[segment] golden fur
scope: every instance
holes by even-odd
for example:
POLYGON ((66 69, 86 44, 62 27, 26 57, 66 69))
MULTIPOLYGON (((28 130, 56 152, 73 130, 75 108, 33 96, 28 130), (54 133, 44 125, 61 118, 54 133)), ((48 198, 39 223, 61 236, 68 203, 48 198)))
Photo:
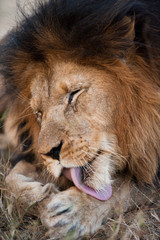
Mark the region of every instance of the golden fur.
MULTIPOLYGON (((67 39, 64 45, 63 33, 52 35, 43 22, 38 29, 43 29, 43 33, 46 39, 40 33, 36 36, 37 32, 33 34, 37 41, 31 50, 28 44, 20 46, 20 39, 24 40, 27 35, 31 38, 27 26, 23 23, 26 28, 26 35, 22 36, 18 29, 15 36, 14 30, 1 42, 2 56, 0 60, 2 66, 1 77, 2 81, 3 101, 8 104, 8 114, 5 124, 5 132, 9 142, 13 148, 12 159, 15 165, 6 179, 8 186, 14 194, 28 204, 39 202, 39 212, 42 223, 49 229, 49 234, 54 238, 61 238, 74 230, 73 239, 87 234, 93 233, 98 229, 105 217, 111 213, 118 200, 122 199, 124 210, 131 206, 131 190, 135 184, 153 184, 156 178, 158 169, 160 152, 160 129, 159 125, 160 115, 159 61, 154 58, 155 51, 149 48, 143 49, 137 47, 134 41, 135 35, 136 18, 134 14, 130 16, 126 15, 115 24, 109 22, 103 33, 103 44, 98 40, 99 48, 90 47, 90 43, 84 46, 78 45, 71 39, 72 43, 71 48, 67 39), (113 195, 108 201, 102 202, 80 191, 62 175, 63 168, 79 167, 84 165, 84 183, 97 191, 103 189, 106 184, 113 184, 113 195), (18 44, 19 48, 15 54, 8 42, 13 36, 17 39, 12 44, 18 44), (105 42, 113 52, 105 53, 105 42), (148 50, 149 61, 142 53, 148 50), (111 40, 106 38, 115 32, 116 36, 112 36, 111 40), (58 157, 56 150, 59 146, 58 157), (49 49, 50 44, 55 46, 49 49), (115 37, 119 35, 119 40, 115 37)), ((122 2, 115 1, 119 9, 122 2)), ((149 36, 146 43, 151 45, 149 36)), ((32 23, 26 18, 28 26, 32 23)))

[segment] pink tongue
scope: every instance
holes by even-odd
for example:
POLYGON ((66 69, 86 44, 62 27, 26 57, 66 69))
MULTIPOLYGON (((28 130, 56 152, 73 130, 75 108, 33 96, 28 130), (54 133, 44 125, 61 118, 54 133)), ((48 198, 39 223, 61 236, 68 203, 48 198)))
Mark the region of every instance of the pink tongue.
POLYGON ((73 182, 77 188, 89 195, 90 195, 102 201, 107 200, 111 197, 112 193, 112 188, 110 184, 109 184, 102 190, 96 191, 93 189, 89 187, 82 182, 81 175, 81 169, 78 167, 74 167, 76 168, 66 168, 63 170, 63 174, 70 180, 73 181, 73 182))

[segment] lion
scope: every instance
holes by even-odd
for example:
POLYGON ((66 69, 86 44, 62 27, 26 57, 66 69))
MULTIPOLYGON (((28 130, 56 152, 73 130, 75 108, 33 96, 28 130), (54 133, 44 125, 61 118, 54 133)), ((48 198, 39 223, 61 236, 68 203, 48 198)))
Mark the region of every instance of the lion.
POLYGON ((160 154, 160 59, 160 5, 159 1, 105 0, 86 1, 82 0, 49 0, 38 4, 29 15, 23 13, 23 19, 1 42, 0 48, 1 100, 1 109, 7 108, 7 117, 5 121, 5 133, 12 150, 10 158, 12 166, 6 180, 8 188, 16 198, 28 205, 37 204, 39 217, 44 225, 48 228, 49 234, 52 239, 62 239, 72 232, 72 238, 76 239, 88 234, 92 234, 99 229, 104 219, 110 216, 118 202, 122 202, 124 211, 131 207, 134 201, 139 201, 138 193, 136 189, 145 188, 146 184, 151 186, 158 181, 158 173, 160 154))

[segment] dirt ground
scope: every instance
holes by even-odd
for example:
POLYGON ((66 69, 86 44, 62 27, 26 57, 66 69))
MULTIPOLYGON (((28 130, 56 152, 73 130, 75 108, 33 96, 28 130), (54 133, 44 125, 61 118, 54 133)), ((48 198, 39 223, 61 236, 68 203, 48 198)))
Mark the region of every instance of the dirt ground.
MULTIPOLYGON (((8 195, 8 191, 5 182, 5 177, 8 171, 8 160, 10 151, 6 146, 4 138, 2 132, 0 135, 0 240, 47 240, 46 229, 42 225, 39 219, 28 213, 28 211, 21 208, 18 202, 14 204, 12 199, 8 195)), ((132 212, 115 211, 115 214, 112 219, 107 219, 106 223, 102 226, 100 230, 93 236, 87 237, 84 239, 91 240, 133 240, 131 239, 140 240, 160 240, 160 192, 158 189, 154 189, 152 194, 155 194, 159 200, 158 202, 153 202, 148 206, 143 205, 139 207, 140 206, 135 206, 135 208, 132 212)), ((26 1, 22 0, 0 0, 0 38, 10 29, 14 26, 18 18, 16 3, 21 3, 21 6, 25 6, 26 1)), ((0 127, 4 126, 3 125, 3 118, 6 115, 0 116, 0 127)), ((66 237, 66 240, 71 239, 68 237, 66 237)), ((34 2, 35 0, 30 1, 28 2, 34 2)))

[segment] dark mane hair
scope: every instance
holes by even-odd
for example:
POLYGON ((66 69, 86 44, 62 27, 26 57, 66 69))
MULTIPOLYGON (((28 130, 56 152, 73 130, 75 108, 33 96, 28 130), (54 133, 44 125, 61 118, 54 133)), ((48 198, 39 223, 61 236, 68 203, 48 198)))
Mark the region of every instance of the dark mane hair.
POLYGON ((15 104, 15 106, 23 105, 17 98, 17 92, 22 93, 26 97, 30 98, 30 91, 28 90, 32 73, 27 70, 32 65, 42 65, 49 69, 48 58, 52 55, 65 61, 73 61, 80 64, 92 65, 106 69, 119 78, 124 86, 127 85, 123 104, 129 104, 126 109, 117 110, 118 120, 116 132, 119 134, 119 140, 122 148, 129 158, 135 157, 135 162, 130 161, 129 169, 136 177, 150 183, 157 170, 158 162, 157 160, 160 155, 160 149, 159 145, 160 135, 159 121, 160 117, 160 105, 157 95, 160 85, 160 0, 50 0, 45 2, 40 1, 33 11, 31 15, 23 14, 23 19, 6 37, 0 44, 0 73, 2 77, 2 85, 0 97, 1 104, 1 108, 15 104), (126 69, 117 64, 119 60, 126 64, 128 73, 125 77, 126 69), (140 163, 139 158, 144 154, 144 159, 140 163), (148 148, 151 150, 141 153, 140 151, 148 148), (142 113, 143 104, 143 100, 146 104, 142 113), (137 81, 139 75, 144 79, 137 81), (135 131, 129 130, 131 125, 135 131), (125 136, 121 136, 119 132, 123 132, 125 136), (136 80, 133 82, 133 74, 136 80), (123 116, 127 117, 124 122, 123 116), (148 122, 153 120, 152 124, 148 122), (141 169, 138 167, 141 163, 141 169))
POLYGON ((92 58, 99 58, 110 62, 118 58, 125 58, 128 51, 134 47, 136 54, 141 56, 147 62, 154 63, 157 67, 157 60, 159 59, 160 45, 160 21, 159 17, 160 9, 160 2, 157 0, 139 0, 135 1, 129 0, 92 0, 88 1, 84 0, 51 0, 45 3, 40 1, 33 12, 31 17, 23 13, 24 19, 18 25, 9 35, 6 43, 1 46, 0 51, 1 52, 0 63, 3 67, 2 73, 9 78, 14 76, 13 62, 14 60, 26 63, 28 57, 32 62, 36 61, 45 62, 45 57, 48 52, 53 52, 60 51, 65 54, 71 56, 76 56, 83 59, 92 58))

